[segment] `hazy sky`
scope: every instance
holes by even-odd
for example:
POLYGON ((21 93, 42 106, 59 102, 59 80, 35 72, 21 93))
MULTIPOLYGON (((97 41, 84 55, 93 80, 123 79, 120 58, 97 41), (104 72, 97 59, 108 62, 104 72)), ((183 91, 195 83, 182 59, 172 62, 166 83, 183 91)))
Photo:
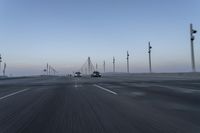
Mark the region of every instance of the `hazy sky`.
MULTIPOLYGON (((75 71, 80 68, 89 55, 91 57, 93 64, 98 63, 99 69, 102 69, 103 60, 106 61, 107 71, 112 71, 112 57, 116 56, 116 71, 121 72, 126 71, 126 51, 129 50, 130 56, 130 72, 148 72, 148 41, 151 41, 152 47, 152 66, 154 72, 170 72, 191 71, 190 41, 189 38, 189 24, 193 23, 195 29, 200 32, 200 17, 199 12, 200 0, 0 0, 0 53, 2 54, 3 60, 7 62, 7 74, 20 75, 41 74, 47 62, 53 66, 61 73, 75 71)), ((195 43, 196 70, 200 71, 200 35, 197 33, 195 43)))

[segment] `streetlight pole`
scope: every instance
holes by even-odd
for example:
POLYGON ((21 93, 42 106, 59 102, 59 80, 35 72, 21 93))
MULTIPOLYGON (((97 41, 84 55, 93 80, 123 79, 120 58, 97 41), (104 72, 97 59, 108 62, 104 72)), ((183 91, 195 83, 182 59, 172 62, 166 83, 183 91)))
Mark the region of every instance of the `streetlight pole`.
POLYGON ((91 72, 91 60, 89 56, 88 58, 88 74, 92 73, 91 72))
POLYGON ((48 74, 50 77, 50 68, 51 66, 49 64, 48 69, 48 74))
POLYGON ((98 64, 96 62, 96 71, 98 71, 98 64))
POLYGON ((53 69, 54 75, 55 76, 56 71, 57 70, 53 69))
POLYGON ((0 55, 0 77, 1 75, 1 64, 2 60, 1 53, 0 55))
POLYGON ((127 73, 129 73, 129 52, 127 50, 127 73))
POLYGON ((5 78, 6 68, 6 63, 4 63, 3 75, 5 78))
POLYGON ((191 55, 192 67, 192 71, 195 72, 196 72, 195 63, 194 49, 193 43, 195 39, 194 35, 192 35, 197 33, 197 31, 193 29, 193 25, 191 23, 190 25, 190 33, 191 47, 191 55))
POLYGON ((150 45, 150 41, 148 44, 148 48, 149 58, 149 72, 152 73, 151 58, 151 52, 152 46, 150 45))
POLYGON ((105 74, 105 59, 103 63, 104 72, 105 74))
POLYGON ((113 57, 113 72, 115 72, 115 57, 113 57))
POLYGON ((49 71, 49 66, 47 62, 47 70, 46 68, 47 75, 48 77, 49 71))

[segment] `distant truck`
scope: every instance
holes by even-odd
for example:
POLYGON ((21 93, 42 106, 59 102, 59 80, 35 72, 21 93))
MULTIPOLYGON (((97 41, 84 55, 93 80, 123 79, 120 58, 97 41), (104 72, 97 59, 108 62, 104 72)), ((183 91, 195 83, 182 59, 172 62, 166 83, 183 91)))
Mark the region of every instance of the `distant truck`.
POLYGON ((101 77, 103 76, 99 73, 101 72, 95 71, 91 74, 91 77, 101 77))

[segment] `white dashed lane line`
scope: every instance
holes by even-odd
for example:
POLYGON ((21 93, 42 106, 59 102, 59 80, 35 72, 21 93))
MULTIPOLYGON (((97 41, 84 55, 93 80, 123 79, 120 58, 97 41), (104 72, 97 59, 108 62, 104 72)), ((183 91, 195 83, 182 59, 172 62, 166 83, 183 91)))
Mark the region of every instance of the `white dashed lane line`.
POLYGON ((21 93, 25 91, 29 90, 29 88, 25 89, 9 94, 2 97, 0 97, 0 100, 2 100, 14 95, 21 93))
POLYGON ((117 93, 108 89, 105 88, 95 84, 93 85, 98 88, 108 92, 112 94, 117 95, 117 93))

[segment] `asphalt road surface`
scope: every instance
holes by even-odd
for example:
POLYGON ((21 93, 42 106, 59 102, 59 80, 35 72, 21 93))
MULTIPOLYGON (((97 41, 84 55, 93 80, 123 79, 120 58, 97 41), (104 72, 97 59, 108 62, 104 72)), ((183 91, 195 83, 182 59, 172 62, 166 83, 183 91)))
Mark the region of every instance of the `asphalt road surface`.
POLYGON ((58 77, 40 77, 18 78, 0 80, 0 133, 200 133, 200 78, 189 78, 182 76, 167 76, 130 75, 122 76, 118 75, 112 76, 105 76, 101 78, 96 78, 84 77, 80 78, 58 77))

